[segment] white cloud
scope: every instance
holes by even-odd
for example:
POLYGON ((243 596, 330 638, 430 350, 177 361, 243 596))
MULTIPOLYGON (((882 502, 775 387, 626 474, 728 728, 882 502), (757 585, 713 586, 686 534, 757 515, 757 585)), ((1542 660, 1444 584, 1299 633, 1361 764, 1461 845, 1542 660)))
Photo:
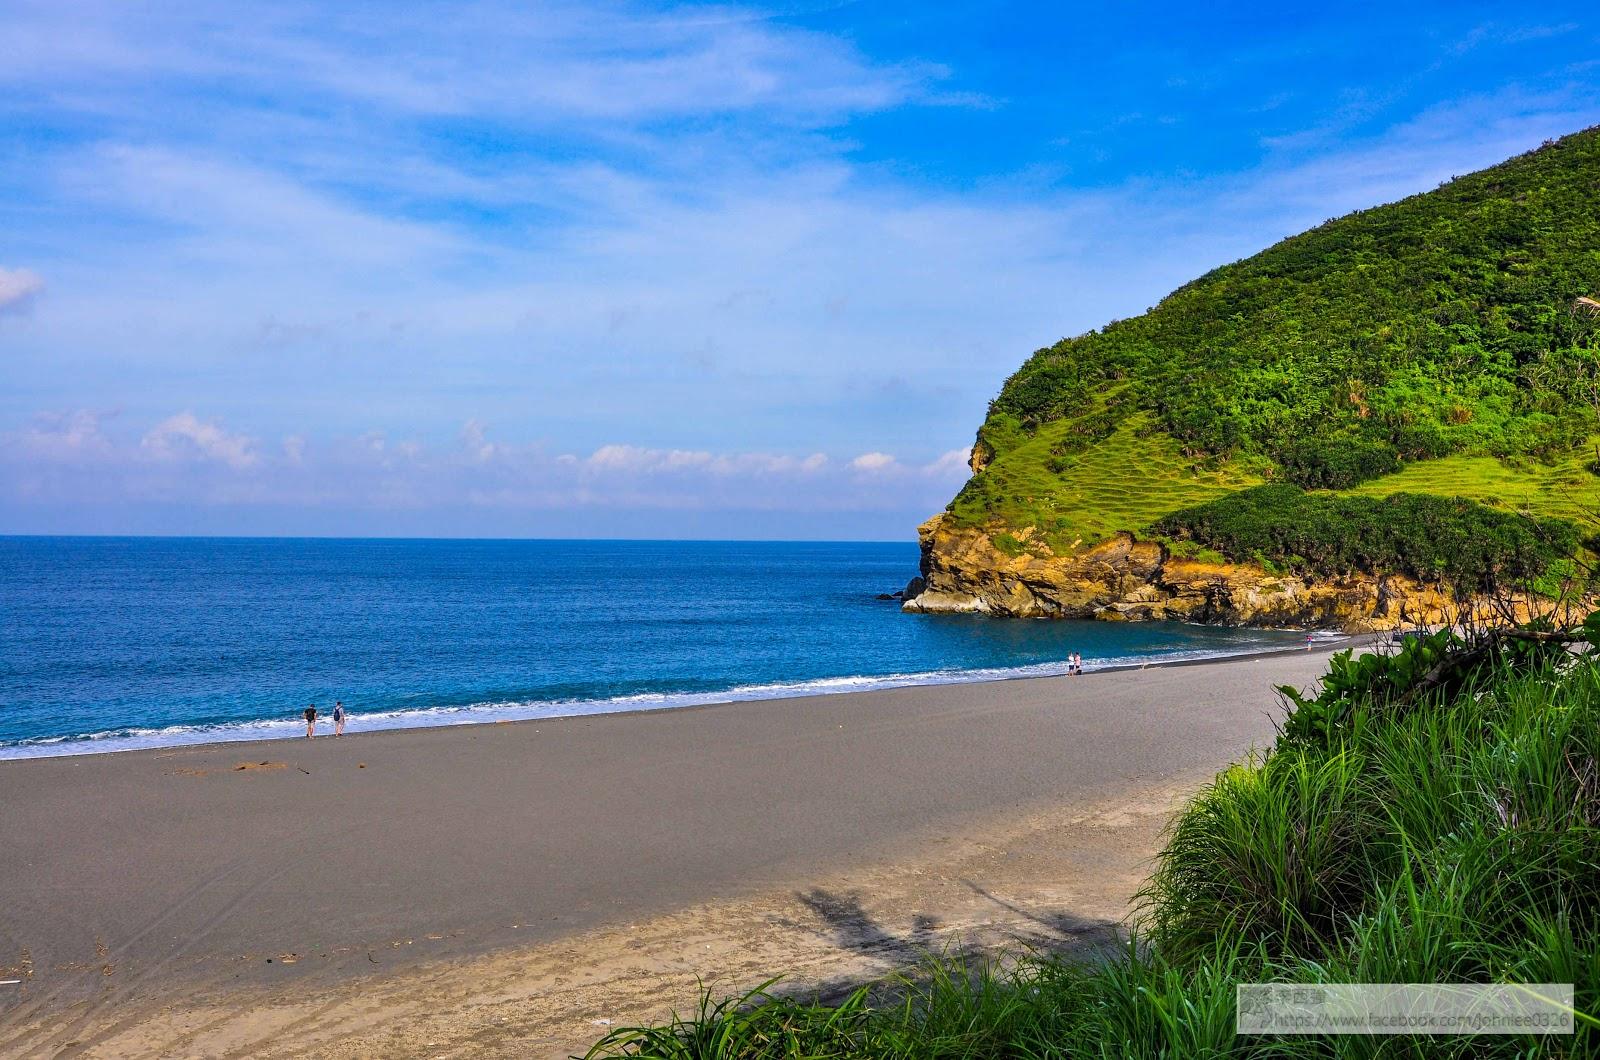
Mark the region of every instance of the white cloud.
POLYGON ((876 473, 886 471, 898 466, 895 457, 886 453, 873 451, 859 455, 850 461, 850 467, 857 471, 876 473))
POLYGON ((43 279, 36 273, 27 269, 10 269, 0 266, 0 314, 11 312, 20 312, 26 310, 44 287, 43 279))
POLYGON ((925 473, 936 476, 947 476, 964 479, 970 475, 971 446, 945 452, 923 468, 925 473))
POLYGON ((221 463, 236 470, 251 469, 258 461, 258 455, 253 451, 254 441, 247 436, 229 433, 213 422, 202 421, 188 411, 168 418, 155 426, 145 435, 140 444, 143 451, 159 459, 174 460, 197 457, 221 463))
POLYGON ((31 429, 0 437, 0 503, 11 497, 70 499, 91 488, 105 501, 216 505, 276 503, 310 508, 335 505, 377 511, 486 507, 535 510, 586 508, 695 511, 842 512, 920 511, 944 503, 949 485, 929 469, 941 467, 946 457, 906 465, 881 452, 839 462, 822 452, 788 453, 670 449, 615 443, 598 447, 586 456, 549 453, 540 445, 513 446, 490 442, 482 423, 468 422, 457 442, 428 446, 412 440, 396 442, 375 431, 308 443, 302 435, 285 436, 277 446, 260 449, 254 439, 188 411, 167 417, 142 433, 107 434, 97 413, 38 416, 31 429))
POLYGON ((715 460, 710 452, 672 449, 654 449, 622 444, 610 444, 597 449, 582 462, 586 468, 603 471, 642 472, 678 471, 690 468, 705 468, 715 460))
POLYGON ((592 471, 648 474, 699 472, 715 476, 811 475, 827 467, 828 457, 822 453, 813 453, 804 457, 756 452, 717 453, 701 450, 660 449, 621 444, 601 446, 586 458, 567 456, 562 460, 575 462, 592 471))
POLYGON ((915 476, 938 481, 942 483, 958 483, 970 475, 969 463, 971 448, 967 447, 948 451, 925 463, 919 464, 906 464, 890 453, 874 451, 861 454, 851 460, 848 465, 852 471, 874 476, 915 476))

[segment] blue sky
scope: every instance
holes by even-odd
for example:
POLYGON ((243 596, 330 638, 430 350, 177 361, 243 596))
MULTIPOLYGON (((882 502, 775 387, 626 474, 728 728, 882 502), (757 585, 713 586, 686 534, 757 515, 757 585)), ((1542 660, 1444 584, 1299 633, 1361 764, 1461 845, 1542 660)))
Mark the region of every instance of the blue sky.
POLYGON ((0 532, 84 532, 906 538, 961 485, 971 435, 999 384, 1033 348, 1143 309, 1192 276, 1340 213, 1406 195, 1600 121, 1600 20, 1579 5, 1256 5, 798 4, 766 7, 581 4, 146 3, 7 0, 0 16, 0 532))

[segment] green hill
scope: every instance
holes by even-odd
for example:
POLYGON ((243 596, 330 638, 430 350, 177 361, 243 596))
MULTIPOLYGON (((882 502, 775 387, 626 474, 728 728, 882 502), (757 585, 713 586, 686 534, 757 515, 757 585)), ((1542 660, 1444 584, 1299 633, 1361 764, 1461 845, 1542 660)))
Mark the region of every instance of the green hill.
MULTIPOLYGON (((1312 508, 1339 523, 1375 527, 1390 538, 1425 533, 1439 512, 1416 501, 1374 505, 1374 499, 1414 495, 1463 499, 1450 507, 1473 534, 1504 538, 1506 550, 1527 545, 1508 527, 1517 522, 1568 555, 1600 522, 1600 307, 1586 300, 1600 297, 1600 129, 1590 129, 1421 195, 1342 217, 1191 281, 1144 314, 1039 350, 1003 385, 978 433, 973 464, 980 469, 949 505, 949 525, 986 528, 1007 546, 1070 554, 1124 530, 1238 557, 1249 534, 1218 535, 1216 505, 1228 497, 1230 518, 1269 522, 1285 512, 1284 485, 1316 492, 1312 508)), ((1269 549, 1264 558, 1315 574, 1317 559, 1269 549)), ((1375 564, 1359 540, 1347 562, 1375 564)))

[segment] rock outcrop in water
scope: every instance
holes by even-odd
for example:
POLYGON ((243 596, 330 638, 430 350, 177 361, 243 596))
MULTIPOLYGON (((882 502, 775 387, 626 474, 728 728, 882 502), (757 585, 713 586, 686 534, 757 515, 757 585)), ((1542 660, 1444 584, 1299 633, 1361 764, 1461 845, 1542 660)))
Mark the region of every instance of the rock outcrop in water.
POLYGON ((927 613, 981 613, 1007 617, 1079 618, 1109 621, 1176 620, 1211 624, 1285 628, 1327 628, 1363 632, 1442 624, 1458 618, 1461 609, 1446 591, 1399 576, 1358 575, 1314 581, 1272 573, 1256 565, 1201 562, 1172 555, 1163 545, 1123 533, 1072 555, 1055 555, 1045 543, 1024 539, 1024 550, 1014 555, 997 547, 986 529, 951 525, 949 515, 938 515, 919 527, 923 591, 905 600, 903 610, 927 613))

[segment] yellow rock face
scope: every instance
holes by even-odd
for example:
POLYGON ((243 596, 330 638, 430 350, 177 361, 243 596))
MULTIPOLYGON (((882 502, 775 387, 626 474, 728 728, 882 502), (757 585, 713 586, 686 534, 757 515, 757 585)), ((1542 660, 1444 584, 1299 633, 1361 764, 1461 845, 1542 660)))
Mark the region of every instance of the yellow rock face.
MULTIPOLYGON (((1028 545, 1013 557, 997 548, 991 537, 1003 528, 954 527, 943 513, 919 527, 925 591, 902 604, 906 611, 933 613, 981 613, 1014 617, 1091 618, 1108 621, 1175 620, 1224 625, 1335 629, 1362 632, 1447 624, 1464 619, 1464 612, 1486 617, 1490 601, 1456 602, 1449 593, 1399 575, 1358 575, 1313 581, 1270 573, 1256 565, 1203 563, 1170 555, 1163 546, 1123 533, 1071 555, 1057 555, 1041 542, 1010 530, 1028 545)), ((1538 610, 1536 602, 1514 598, 1509 603, 1516 619, 1525 620, 1538 610)))

